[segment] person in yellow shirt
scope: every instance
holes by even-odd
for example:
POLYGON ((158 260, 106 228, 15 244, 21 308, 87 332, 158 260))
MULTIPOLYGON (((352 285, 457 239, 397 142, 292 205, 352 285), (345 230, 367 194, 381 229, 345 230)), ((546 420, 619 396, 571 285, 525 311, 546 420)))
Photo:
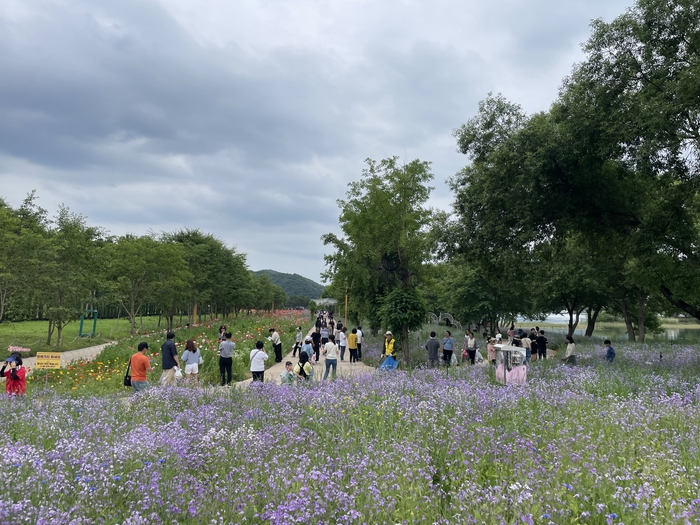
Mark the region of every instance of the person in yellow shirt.
POLYGON ((384 343, 384 353, 386 356, 390 356, 396 360, 395 340, 391 331, 387 331, 385 334, 386 339, 384 343))
POLYGON ((353 327, 352 333, 347 336, 347 344, 350 354, 350 363, 354 363, 357 362, 357 353, 358 342, 357 329, 353 327))

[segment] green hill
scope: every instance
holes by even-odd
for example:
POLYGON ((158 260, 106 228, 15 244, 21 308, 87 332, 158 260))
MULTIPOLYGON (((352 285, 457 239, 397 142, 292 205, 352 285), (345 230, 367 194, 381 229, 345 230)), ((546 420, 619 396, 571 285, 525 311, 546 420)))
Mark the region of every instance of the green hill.
POLYGON ((258 271, 252 273, 257 274, 264 274, 268 276, 271 282, 281 287, 288 296, 301 296, 308 297, 312 299, 320 298, 325 287, 309 279, 297 274, 291 274, 278 272, 273 270, 266 269, 258 271))

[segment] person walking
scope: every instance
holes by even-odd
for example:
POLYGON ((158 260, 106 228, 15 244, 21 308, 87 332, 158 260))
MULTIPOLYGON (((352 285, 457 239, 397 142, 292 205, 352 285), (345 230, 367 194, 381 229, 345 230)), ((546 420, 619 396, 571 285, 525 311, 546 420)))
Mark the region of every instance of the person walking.
POLYGON ((201 358, 201 352, 195 345, 194 340, 186 340, 185 351, 182 356, 182 360, 185 365, 185 384, 188 386, 191 374, 193 377, 194 386, 198 386, 198 372, 199 362, 201 358))
POLYGON ((436 339, 436 332, 432 331, 430 333, 430 338, 426 343, 425 347, 427 351, 428 355, 428 364, 429 368, 434 368, 438 366, 438 355, 440 344, 436 339))
POLYGON ((296 356, 297 351, 299 351, 302 345, 303 334, 301 325, 297 327, 297 332, 295 336, 295 344, 293 350, 293 357, 297 357, 296 356))
POLYGON ((312 345, 314 350, 315 356, 315 361, 318 362, 320 358, 320 354, 321 338, 320 329, 318 329, 312 333, 311 338, 312 336, 312 345))
POLYGON ((362 329, 362 327, 358 325, 357 330, 358 341, 357 346, 357 360, 361 362, 362 356, 362 346, 364 343, 364 337, 362 329))
POLYGON ((346 329, 344 326, 342 329, 338 330, 338 335, 336 339, 338 340, 338 345, 340 349, 340 361, 344 361, 344 358, 347 344, 346 329))
POLYGON ((329 338, 330 332, 327 327, 323 326, 320 331, 321 341, 321 345, 325 347, 325 344, 328 342, 329 338))
POLYGON ((350 355, 350 362, 353 363, 357 362, 357 348, 358 342, 357 329, 353 328, 351 332, 347 337, 348 348, 350 355))
POLYGON ((451 331, 446 331, 442 342, 443 354, 443 359, 447 367, 449 368, 452 357, 455 342, 451 335, 451 331))
POLYGON ((232 336, 232 332, 225 332, 225 340, 220 344, 218 353, 219 357, 219 368, 221 380, 221 386, 223 386, 231 384, 232 378, 232 371, 233 353, 237 345, 231 340, 232 336))
POLYGON ((176 370, 180 365, 176 346, 174 342, 175 333, 169 331, 166 335, 166 340, 161 347, 162 365, 162 373, 160 383, 163 386, 175 386, 176 382, 175 374, 176 370))
POLYGON ((567 344, 566 351, 564 358, 561 360, 565 361, 565 364, 572 366, 576 365, 576 346, 572 336, 566 335, 567 344))
POLYGON ((270 335, 267 339, 272 342, 273 347, 275 354, 275 363, 282 363, 282 345, 280 337, 278 333, 274 327, 269 329, 270 335))
POLYGON ((265 362, 269 357, 264 350, 264 343, 260 340, 256 342, 256 348, 250 352, 250 370, 252 373, 252 381, 264 382, 265 362))
POLYGON ((329 341, 324 345, 324 349, 323 353, 326 357, 325 362, 325 373, 323 379, 325 381, 329 375, 329 371, 332 367, 332 379, 336 379, 337 367, 338 348, 335 342, 335 337, 329 334, 329 341))
POLYGON ((155 369, 151 365, 151 359, 145 355, 146 351, 149 347, 147 342, 140 342, 137 348, 137 352, 130 357, 129 366, 131 377, 131 383, 134 394, 135 394, 148 388, 147 373, 155 369))

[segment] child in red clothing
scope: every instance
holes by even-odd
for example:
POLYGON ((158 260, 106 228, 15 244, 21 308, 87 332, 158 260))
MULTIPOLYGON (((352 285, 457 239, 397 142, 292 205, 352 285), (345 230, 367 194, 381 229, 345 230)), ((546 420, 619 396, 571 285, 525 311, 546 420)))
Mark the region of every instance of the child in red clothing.
POLYGON ((13 354, 5 360, 4 366, 0 370, 0 376, 4 376, 6 381, 6 393, 10 395, 24 395, 26 392, 26 370, 22 365, 22 360, 21 356, 17 354, 13 354), (5 369, 9 366, 9 370, 5 369))

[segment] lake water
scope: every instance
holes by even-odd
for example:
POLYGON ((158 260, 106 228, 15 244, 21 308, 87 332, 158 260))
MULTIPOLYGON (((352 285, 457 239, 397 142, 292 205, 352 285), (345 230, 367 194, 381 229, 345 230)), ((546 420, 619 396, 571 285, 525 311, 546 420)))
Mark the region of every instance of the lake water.
MULTIPOLYGON (((665 325, 663 334, 647 334, 646 339, 649 341, 666 341, 695 342, 700 341, 700 326, 694 325, 685 326, 685 323, 678 323, 678 325, 665 325)), ((627 341, 628 339, 626 330, 624 326, 620 324, 597 323, 593 336, 596 338, 608 338, 612 341, 627 341)), ((568 334, 568 317, 562 316, 550 316, 544 321, 551 326, 543 327, 545 331, 568 334)), ((587 322, 583 315, 574 336, 584 337, 587 322)), ((517 325, 523 328, 531 328, 542 323, 537 321, 523 321, 517 325)))

